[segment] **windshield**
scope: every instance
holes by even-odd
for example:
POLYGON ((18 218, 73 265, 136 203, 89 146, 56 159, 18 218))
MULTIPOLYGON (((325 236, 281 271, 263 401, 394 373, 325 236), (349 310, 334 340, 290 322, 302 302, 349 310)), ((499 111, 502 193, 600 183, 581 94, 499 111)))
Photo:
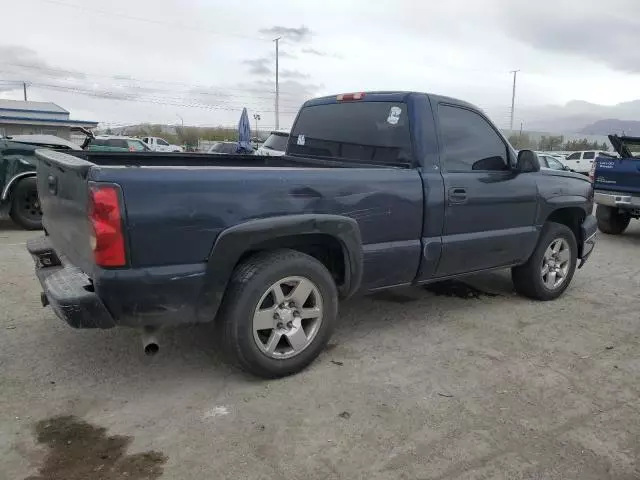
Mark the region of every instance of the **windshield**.
POLYGON ((265 142, 262 147, 267 149, 281 151, 285 151, 289 137, 289 135, 278 133, 272 133, 265 142))
POLYGON ((406 104, 387 102, 346 102, 340 103, 305 107, 301 111, 289 138, 288 153, 295 155, 307 155, 333 159, 359 161, 364 163, 407 164, 411 162, 411 144, 406 104))

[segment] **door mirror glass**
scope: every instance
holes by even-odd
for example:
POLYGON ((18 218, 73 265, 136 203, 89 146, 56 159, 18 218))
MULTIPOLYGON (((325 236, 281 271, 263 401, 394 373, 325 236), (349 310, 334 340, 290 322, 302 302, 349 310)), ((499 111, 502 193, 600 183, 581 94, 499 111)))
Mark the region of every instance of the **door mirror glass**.
POLYGON ((539 160, 537 156, 533 151, 529 150, 520 150, 518 154, 517 161, 517 170, 522 173, 529 172, 536 172, 540 171, 540 164, 539 160))

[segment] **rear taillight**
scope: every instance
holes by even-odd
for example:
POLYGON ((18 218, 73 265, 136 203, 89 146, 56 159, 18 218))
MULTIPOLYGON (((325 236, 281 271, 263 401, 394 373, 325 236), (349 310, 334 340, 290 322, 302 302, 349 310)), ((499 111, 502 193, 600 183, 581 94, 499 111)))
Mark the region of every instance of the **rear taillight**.
POLYGON ((595 176, 596 164, 597 162, 594 160, 591 165, 591 168, 589 174, 589 178, 592 183, 594 183, 595 176))
POLYGON ((126 265, 125 242, 124 238, 118 188, 110 185, 100 186, 93 185, 89 190, 89 203, 88 214, 92 229, 91 245, 94 255, 95 264, 104 267, 121 267, 126 265))

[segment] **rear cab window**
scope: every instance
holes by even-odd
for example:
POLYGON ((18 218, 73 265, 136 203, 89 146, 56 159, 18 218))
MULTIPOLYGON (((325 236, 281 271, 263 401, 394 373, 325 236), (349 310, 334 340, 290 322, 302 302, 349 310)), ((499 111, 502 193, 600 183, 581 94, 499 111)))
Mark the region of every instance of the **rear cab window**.
POLYGON ((412 148, 407 109, 407 104, 403 102, 369 101, 346 101, 348 102, 314 105, 303 107, 289 137, 287 152, 292 155, 308 156, 324 159, 360 163, 400 166, 409 166, 412 162, 412 148))

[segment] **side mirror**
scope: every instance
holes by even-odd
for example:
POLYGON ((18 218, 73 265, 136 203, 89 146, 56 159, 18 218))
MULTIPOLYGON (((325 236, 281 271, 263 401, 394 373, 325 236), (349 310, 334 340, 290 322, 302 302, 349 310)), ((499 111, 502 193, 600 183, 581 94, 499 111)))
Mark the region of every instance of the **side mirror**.
POLYGON ((540 171, 540 164, 539 160, 537 156, 533 151, 529 150, 519 150, 517 158, 517 170, 522 173, 532 172, 536 172, 540 171))

